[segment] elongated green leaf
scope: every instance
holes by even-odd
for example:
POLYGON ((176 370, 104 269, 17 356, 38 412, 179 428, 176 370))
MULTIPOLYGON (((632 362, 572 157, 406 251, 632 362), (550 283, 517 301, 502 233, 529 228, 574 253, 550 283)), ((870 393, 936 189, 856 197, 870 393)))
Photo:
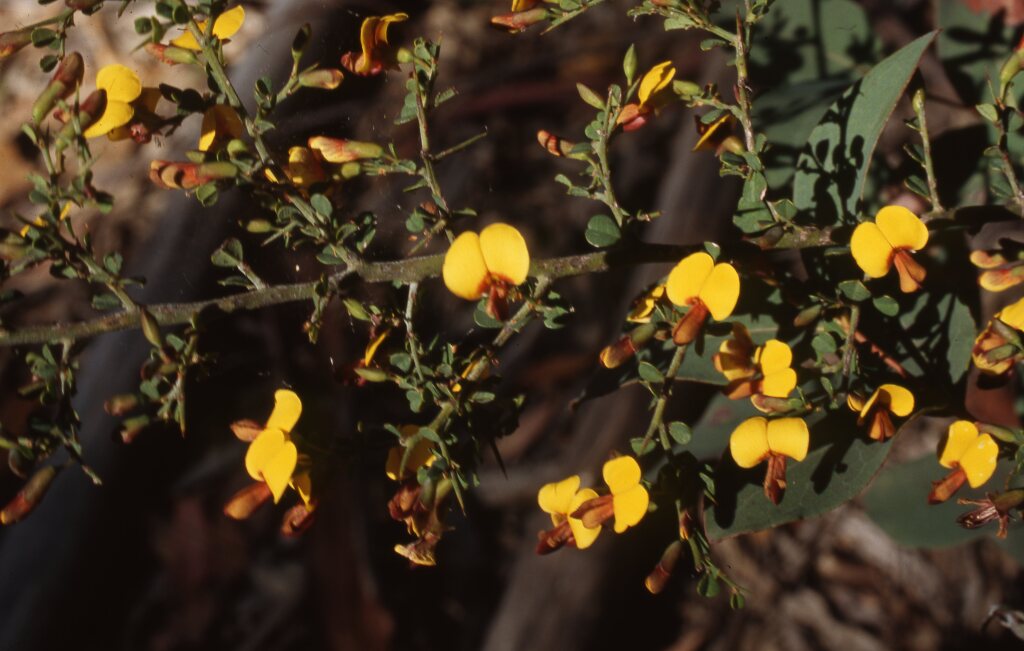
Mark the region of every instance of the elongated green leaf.
POLYGON ((915 70, 922 55, 937 33, 932 32, 917 39, 881 62, 847 90, 829 109, 811 135, 797 162, 797 169, 794 179, 794 203, 801 212, 822 226, 853 222, 856 217, 870 160, 882 130, 915 70))
POLYGON ((880 443, 869 439, 856 425, 856 417, 852 412, 838 411, 823 415, 816 415, 807 419, 811 434, 811 449, 804 461, 798 463, 788 460, 786 479, 787 487, 780 505, 774 505, 764 496, 762 486, 766 465, 762 464, 750 470, 739 469, 726 450, 716 472, 716 502, 705 513, 707 531, 712 538, 719 539, 742 533, 770 528, 789 522, 820 515, 857 496, 877 472, 889 451, 892 442, 880 443))

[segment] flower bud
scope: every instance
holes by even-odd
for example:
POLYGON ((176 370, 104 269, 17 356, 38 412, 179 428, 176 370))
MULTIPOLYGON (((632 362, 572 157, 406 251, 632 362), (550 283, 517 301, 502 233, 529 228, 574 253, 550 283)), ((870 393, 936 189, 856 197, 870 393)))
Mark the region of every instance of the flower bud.
POLYGON ((245 442, 252 442, 264 429, 262 425, 250 419, 243 419, 230 424, 230 428, 238 440, 245 442))
POLYGON ((342 178, 347 180, 354 178, 362 173, 362 164, 352 161, 341 165, 340 172, 342 178))
POLYGON ((682 554, 683 546, 680 540, 674 541, 665 549, 659 562, 645 580, 645 586, 650 593, 655 594, 659 594, 664 588, 682 554))
POLYGON ((224 515, 235 520, 245 520, 258 508, 272 498, 272 492, 265 482, 260 481, 252 483, 234 494, 225 505, 223 509, 224 515))
POLYGON ((139 312, 141 329, 145 337, 153 346, 160 347, 163 343, 158 322, 148 310, 141 308, 139 312))
POLYGON ((539 130, 537 133, 537 139, 540 145, 552 155, 558 157, 564 157, 569 156, 576 144, 565 140, 545 130, 539 130))
POLYGON ((542 22, 548 19, 549 15, 547 9, 543 8, 537 8, 526 11, 509 13, 491 17, 491 24, 508 30, 512 33, 520 32, 535 24, 542 22))
POLYGON ((301 503, 294 506, 286 512, 283 518, 280 530, 281 534, 287 537, 296 537, 307 531, 314 521, 314 510, 301 503))
POLYGON ((109 415, 118 417, 122 416, 136 408, 139 402, 138 397, 134 394, 120 394, 112 397, 104 402, 104 409, 109 415))
MULTIPOLYGON (((107 103, 106 90, 98 89, 91 93, 79 104, 78 122, 83 132, 92 124, 101 117, 106 109, 107 103)), ((74 120, 69 120, 58 134, 55 147, 58 152, 69 146, 75 135, 74 120)))
POLYGON ((196 163, 155 160, 151 162, 149 177, 157 186, 163 189, 179 189, 190 190, 213 181, 235 178, 238 173, 238 168, 229 162, 196 163))
POLYGON ((384 151, 383 147, 375 143, 333 138, 322 136, 315 136, 308 139, 308 146, 319 153, 329 163, 344 163, 364 159, 378 158, 383 155, 384 151))
POLYGON ((656 331, 656 326, 648 323, 636 328, 629 333, 622 336, 619 340, 603 349, 600 354, 600 360, 603 366, 610 369, 616 368, 627 361, 652 338, 656 331))
POLYGON ((25 517, 38 506, 58 472, 58 468, 54 466, 46 466, 35 473, 17 494, 0 512, 0 524, 5 525, 17 522, 25 517))
POLYGON ((27 28, 18 30, 0 33, 0 61, 1 61, 12 55, 30 43, 32 30, 27 28))
POLYGON ((39 124, 49 113, 57 101, 69 97, 81 84, 84 73, 84 65, 82 57, 78 52, 72 52, 63 59, 57 68, 50 82, 34 103, 32 110, 33 123, 39 124))
POLYGON ((123 442, 127 444, 132 443, 137 436, 150 424, 150 417, 142 415, 131 418, 125 419, 122 424, 122 428, 120 434, 123 442))
POLYGON ((823 309, 822 304, 814 304, 800 311, 794 319, 793 323, 795 327, 802 328, 808 326, 819 318, 823 309))
POLYGON ((272 223, 267 220, 261 219, 255 219, 250 221, 246 222, 245 227, 249 233, 258 234, 262 234, 270 232, 273 227, 272 223))
POLYGON ((326 90, 332 90, 337 88, 345 77, 340 69, 318 69, 304 72, 299 74, 298 81, 301 87, 314 88, 326 90))
POLYGON ((163 63, 171 66, 181 64, 192 65, 198 63, 198 59, 193 51, 180 47, 155 43, 149 43, 144 47, 147 52, 163 63))

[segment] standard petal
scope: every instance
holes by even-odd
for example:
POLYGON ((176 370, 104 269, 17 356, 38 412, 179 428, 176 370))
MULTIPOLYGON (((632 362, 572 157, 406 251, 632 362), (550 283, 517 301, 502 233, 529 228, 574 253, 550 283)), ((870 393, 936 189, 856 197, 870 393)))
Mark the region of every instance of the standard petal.
POLYGON ((784 368, 769 373, 765 373, 761 385, 761 393, 766 396, 778 398, 787 398, 796 386, 797 380, 796 372, 791 368, 784 368))
POLYGON ((134 110, 130 104, 118 101, 108 101, 105 109, 101 117, 84 130, 83 135, 87 138, 93 138, 105 135, 117 128, 129 123, 134 115, 134 110))
POLYGON ((880 388, 874 391, 867 401, 863 402, 859 413, 858 424, 862 424, 862 421, 866 418, 881 396, 881 391, 880 388))
MULTIPOLYGON (((584 525, 581 519, 568 517, 568 522, 576 543, 577 549, 584 549, 592 545, 602 530, 600 526, 589 528, 584 525)), ((568 513, 574 512, 587 501, 597 498, 598 494, 592 489, 588 488, 580 490, 576 493, 569 505, 568 513)))
POLYGON ((96 87, 105 90, 107 94, 108 104, 112 102, 121 102, 130 103, 139 97, 142 92, 142 85, 136 73, 129 68, 120 64, 112 64, 102 67, 96 76, 96 87))
POLYGON ((297 463, 297 447, 290 441, 285 441, 274 456, 267 460, 262 470, 262 475, 273 495, 275 504, 279 501, 290 482, 297 463))
POLYGON ((809 432, 806 422, 801 418, 782 418, 768 422, 766 435, 768 446, 772 453, 787 456, 797 461, 801 461, 806 457, 809 446, 809 432))
POLYGON ((927 227, 915 214, 908 209, 901 206, 891 205, 882 208, 875 216, 875 222, 883 235, 892 247, 916 251, 922 249, 927 244, 929 235, 927 227))
POLYGON ((268 463, 279 451, 286 441, 285 433, 278 429, 264 429, 249 445, 245 458, 245 466, 248 473, 253 479, 263 481, 263 470, 268 463))
POLYGON ((514 285, 518 285, 524 282, 527 277, 530 263, 530 257, 526 243, 520 232, 512 226, 502 223, 495 223, 483 229, 479 236, 479 244, 487 269, 490 274, 500 277, 514 285))
POLYGON ((244 129, 241 119, 232 107, 224 105, 215 105, 204 112, 201 128, 201 135, 198 145, 198 150, 204 152, 209 150, 218 138, 227 139, 240 138, 244 129))
POLYGON ((571 507, 574 497, 577 493, 581 481, 579 475, 573 475, 563 480, 544 485, 538 493, 538 504, 543 511, 552 515, 557 514, 564 515, 575 511, 571 507))
POLYGON ((689 305, 692 299, 698 297, 700 291, 715 267, 714 261, 710 255, 704 252, 700 252, 689 255, 679 262, 669 274, 666 285, 666 291, 670 301, 677 306, 684 306, 689 305))
POLYGON ((738 274, 733 266, 727 263, 720 263, 715 266, 700 290, 698 295, 702 302, 707 306, 711 316, 717 320, 722 320, 730 316, 738 300, 740 289, 740 280, 738 274))
POLYGON ((748 419, 739 425, 731 434, 729 444, 731 455, 738 466, 742 468, 753 468, 762 462, 770 452, 767 435, 767 420, 762 417, 754 417, 748 419))
POLYGON ((480 246, 480 238, 476 233, 468 231, 459 235, 451 245, 445 256, 442 269, 443 280, 447 288, 455 295, 468 300, 476 300, 480 298, 486 289, 489 277, 487 267, 480 246))
POLYGON ((652 96, 669 85, 675 76, 676 70, 672 65, 672 61, 664 61, 651 68, 644 76, 641 81, 638 92, 638 98, 641 106, 645 105, 652 96))
POLYGON ((1002 309, 997 316, 1002 322, 1017 330, 1024 330, 1024 299, 1020 299, 1014 303, 1002 309))
POLYGON ((893 248, 878 226, 871 222, 863 222, 856 227, 851 238, 851 252, 855 261, 864 273, 873 278, 879 278, 884 276, 889 272, 892 262, 893 248))
POLYGON ((382 343, 383 343, 390 333, 390 329, 385 329, 367 345, 364 352, 363 363, 364 366, 369 366, 374 358, 376 352, 382 343))
POLYGON ((764 344, 760 351, 758 362, 763 373, 767 374, 789 368, 792 364, 793 358, 791 348, 785 343, 775 339, 771 339, 764 344))
POLYGON ((907 389, 901 386, 893 384, 882 384, 877 391, 888 395, 888 410, 892 413, 897 416, 903 417, 908 415, 913 411, 915 402, 913 394, 907 389))
POLYGON ((647 512, 649 501, 648 491, 641 484, 636 484, 632 488, 620 493, 614 493, 613 501, 614 525, 614 532, 621 533, 640 522, 647 512))
POLYGON ((389 25, 393 23, 402 22, 408 19, 408 14, 404 13, 397 13, 381 17, 375 29, 375 39, 378 44, 388 44, 388 36, 387 34, 389 25))
POLYGON ((939 459, 940 465, 949 468, 955 467, 970 447, 979 437, 979 431, 976 425, 972 422, 964 420, 957 420, 948 427, 948 435, 939 459))
POLYGON ((214 36, 221 40, 228 39, 238 32, 245 20, 245 12, 242 5, 239 5, 219 15, 215 20, 212 32, 214 36))
POLYGON ((639 484, 642 475, 640 467, 636 459, 631 456, 621 456, 606 462, 603 467, 602 474, 605 482, 609 487, 613 495, 617 495, 622 492, 628 491, 639 484))
POLYGON ((989 434, 982 434, 973 442, 969 445, 960 460, 959 464, 966 474, 968 482, 972 488, 976 488, 986 483, 991 477, 995 471, 999 449, 995 442, 989 434))
POLYGON ((275 392, 275 405, 266 425, 266 429, 278 429, 287 433, 293 429, 302 412, 302 404, 298 395, 288 389, 280 389, 275 392))

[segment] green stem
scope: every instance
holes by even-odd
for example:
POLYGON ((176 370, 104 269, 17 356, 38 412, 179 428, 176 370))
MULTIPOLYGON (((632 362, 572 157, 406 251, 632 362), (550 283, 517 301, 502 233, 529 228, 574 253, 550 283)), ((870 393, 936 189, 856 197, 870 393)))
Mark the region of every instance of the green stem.
POLYGON ((664 428, 664 413, 671 395, 672 386, 685 357, 687 345, 677 347, 663 380, 662 389, 654 408, 647 430, 640 448, 644 449, 650 442, 656 432, 660 433, 660 442, 665 452, 671 452, 671 442, 664 428))
POLYGON ((924 157, 924 164, 932 209, 932 213, 940 213, 945 211, 939 198, 931 148, 930 136, 928 130, 923 98, 923 91, 919 91, 922 100, 918 101, 916 95, 913 104, 918 123, 924 157))

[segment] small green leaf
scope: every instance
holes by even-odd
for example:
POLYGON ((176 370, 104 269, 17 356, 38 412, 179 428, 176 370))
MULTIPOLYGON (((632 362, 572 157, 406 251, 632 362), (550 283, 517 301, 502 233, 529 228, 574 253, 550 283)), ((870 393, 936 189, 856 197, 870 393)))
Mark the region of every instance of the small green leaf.
POLYGON ((638 371, 639 377, 643 380, 650 383, 659 384, 664 381, 664 376, 658 369, 658 368, 648 362, 642 362, 639 364, 638 371))
POLYGON ((610 217, 606 215, 600 214, 592 217, 588 223, 585 235, 587 241, 594 247, 601 248, 610 246, 618 242, 621 236, 621 232, 617 223, 610 217))
POLYGON ((243 262, 244 256, 241 242, 235 238, 230 238, 223 243, 211 256, 211 261, 215 266, 227 268, 235 268, 243 262))
POLYGON ((870 297, 871 293, 861 281, 857 280, 847 280, 839 283, 838 287, 841 293, 854 302, 860 302, 870 297))
POLYGON ((599 110, 604 110, 606 107, 603 99, 598 94, 582 83, 577 83, 576 85, 578 93, 585 103, 599 110))
POLYGON ((655 450, 657 446, 654 440, 647 440, 645 445, 643 437, 637 437, 630 440, 631 449, 636 456, 643 456, 655 450))
POLYGON ((885 295, 873 297, 872 303, 879 312, 886 316, 892 317, 897 315, 899 311, 899 303, 891 296, 885 295))
POLYGON ((685 446, 691 442, 692 438, 692 430, 687 424, 680 421, 672 421, 668 427, 668 431, 671 438, 680 445, 685 446))
POLYGON ((623 60, 623 69, 625 76, 627 86, 632 85, 634 79, 635 79, 638 63, 635 45, 631 44, 626 53, 623 60))
POLYGON ((976 111, 986 120, 992 123, 998 122, 999 118, 997 110, 993 104, 983 103, 975 106, 976 111))

